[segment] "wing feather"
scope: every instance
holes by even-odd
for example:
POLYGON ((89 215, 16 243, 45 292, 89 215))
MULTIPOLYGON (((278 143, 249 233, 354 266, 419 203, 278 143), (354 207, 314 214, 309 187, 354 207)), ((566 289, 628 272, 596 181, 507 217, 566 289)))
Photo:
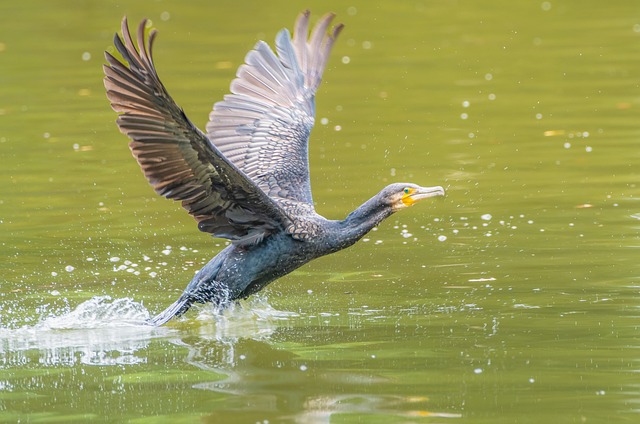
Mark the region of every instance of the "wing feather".
MULTIPOLYGON (((235 165, 227 159, 187 117, 179 106, 172 99, 159 79, 152 59, 152 47, 157 33, 153 30, 145 43, 145 19, 140 23, 137 33, 137 48, 133 41, 125 17, 122 23, 122 39, 116 34, 114 41, 116 48, 128 65, 121 62, 109 53, 105 53, 108 64, 104 66, 105 77, 104 82, 112 108, 120 113, 117 123, 121 131, 131 139, 129 146, 147 179, 157 193, 174 200, 181 201, 182 205, 197 221, 199 229, 219 237, 225 237, 239 244, 257 243, 269 234, 286 229, 291 223, 285 212, 235 165)), ((260 87, 252 91, 253 95, 260 97, 268 81, 263 80, 260 87)), ((242 116, 257 120, 257 115, 244 112, 242 116)), ((250 110, 256 110, 255 102, 247 104, 250 110)), ((262 102, 272 102, 267 96, 262 102)))
POLYGON ((334 14, 328 14, 322 17, 316 25, 309 40, 309 11, 304 11, 296 20, 293 40, 286 28, 276 35, 276 55, 267 44, 261 41, 246 55, 244 64, 240 66, 230 88, 231 94, 225 96, 224 100, 215 104, 207 128, 207 135, 220 151, 272 198, 284 205, 300 202, 312 206, 308 161, 308 138, 314 123, 315 107, 315 94, 325 67, 330 49, 342 26, 337 25, 328 33, 334 14))

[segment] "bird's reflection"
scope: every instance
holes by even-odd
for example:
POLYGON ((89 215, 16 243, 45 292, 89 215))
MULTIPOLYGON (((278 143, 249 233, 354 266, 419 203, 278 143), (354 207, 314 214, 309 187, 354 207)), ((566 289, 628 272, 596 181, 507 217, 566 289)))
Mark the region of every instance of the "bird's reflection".
MULTIPOLYGON (((315 423, 328 422, 337 414, 379 414, 416 417, 437 415, 441 417, 454 416, 445 414, 435 414, 427 409, 428 399, 422 395, 389 394, 391 385, 396 383, 365 366, 354 366, 353 361, 336 352, 333 358, 315 357, 311 352, 318 341, 306 336, 318 333, 318 328, 310 328, 307 320, 295 313, 277 311, 259 296, 249 304, 230 308, 221 313, 207 309, 202 310, 196 320, 179 321, 172 327, 154 327, 142 324, 149 314, 143 306, 130 300, 95 298, 67 314, 46 319, 34 326, 14 329, 0 329, 0 369, 40 368, 69 369, 77 371, 59 378, 75 378, 80 385, 87 366, 115 367, 122 370, 114 380, 127 381, 126 374, 139 374, 141 368, 149 369, 156 381, 161 381, 164 369, 154 368, 156 364, 186 363, 202 373, 181 392, 186 406, 191 397, 201 399, 203 392, 212 392, 211 399, 225 398, 224 404, 212 402, 209 410, 199 410, 204 422, 228 422, 244 418, 251 422, 278 422, 315 423), (125 321, 112 320, 115 311, 127 312, 125 321)), ((145 386, 124 384, 120 391, 122 395, 135 396, 136 402, 158 402, 157 397, 147 392, 145 386)), ((15 387, 10 377, 2 377, 0 386, 15 387)), ((157 411, 169 415, 179 411, 157 411)))
POLYGON ((350 360, 341 361, 338 355, 335 361, 309 360, 307 355, 297 353, 310 350, 298 341, 306 333, 315 333, 307 328, 300 328, 295 321, 296 314, 292 314, 290 320, 285 319, 287 313, 263 310, 258 313, 255 309, 252 313, 242 312, 246 319, 254 315, 262 317, 261 332, 250 332, 240 336, 243 330, 250 328, 247 322, 237 321, 237 313, 233 316, 223 315, 207 322, 200 327, 198 337, 181 338, 180 343, 188 348, 187 361, 194 366, 218 375, 223 374, 228 376, 221 380, 194 384, 193 388, 232 395, 226 403, 225 408, 216 410, 206 417, 205 422, 224 422, 241 417, 250 422, 256 422, 285 420, 297 423, 329 423, 334 415, 347 414, 383 414, 391 416, 455 418, 460 414, 439 413, 427 410, 428 397, 419 395, 389 395, 389 384, 395 383, 369 369, 354 370, 350 360), (269 325, 262 321, 266 315, 281 318, 277 321, 271 320, 269 325))

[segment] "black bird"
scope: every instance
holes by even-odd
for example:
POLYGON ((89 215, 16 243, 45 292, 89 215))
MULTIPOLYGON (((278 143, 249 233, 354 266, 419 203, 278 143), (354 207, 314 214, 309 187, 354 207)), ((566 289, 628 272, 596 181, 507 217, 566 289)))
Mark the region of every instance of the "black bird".
POLYGON ((197 273, 177 301, 150 321, 155 325, 161 325, 187 311, 194 302, 224 305, 232 300, 245 298, 313 259, 351 246, 391 214, 426 198, 445 195, 442 187, 422 187, 407 182, 389 185, 342 220, 329 220, 316 213, 311 194, 308 161, 308 138, 314 123, 315 105, 314 98, 332 47, 344 25, 340 24, 328 30, 335 14, 327 14, 320 19, 309 35, 309 11, 304 11, 296 20, 293 39, 286 29, 279 31, 275 41, 277 56, 264 41, 259 41, 247 55, 230 86, 231 93, 215 104, 204 133, 195 126, 171 97, 160 80, 153 62, 152 49, 157 32, 153 30, 145 41, 146 19, 138 27, 136 47, 130 34, 126 17, 122 21, 122 39, 116 33, 114 43, 124 62, 106 52, 104 85, 112 108, 119 113, 117 123, 121 131, 131 139, 129 146, 149 182, 158 194, 180 202, 198 223, 199 230, 232 242, 197 273))

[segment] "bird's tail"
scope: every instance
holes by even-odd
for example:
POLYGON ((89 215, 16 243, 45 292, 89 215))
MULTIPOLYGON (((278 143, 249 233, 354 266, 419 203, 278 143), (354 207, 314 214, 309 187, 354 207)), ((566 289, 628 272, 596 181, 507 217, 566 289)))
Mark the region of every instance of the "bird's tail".
POLYGON ((222 286, 214 280, 213 284, 198 287, 198 292, 194 293, 187 288, 179 298, 179 299, 163 311, 148 321, 150 325, 159 326, 164 324, 174 317, 178 317, 187 312, 194 303, 206 303, 210 302, 219 308, 223 308, 228 305, 232 298, 230 297, 228 288, 222 286))
POLYGON ((231 245, 218 254, 195 275, 177 301, 171 305, 159 314, 149 320, 149 324, 159 326, 164 324, 174 317, 182 315, 195 303, 204 303, 211 302, 215 304, 220 305, 227 303, 232 299, 229 288, 224 284, 216 281, 215 279, 223 263, 233 246, 231 245))
POLYGON ((183 293, 178 300, 168 307, 166 309, 149 320, 149 324, 156 326, 160 326, 164 324, 174 317, 179 316, 183 314, 190 308, 194 301, 193 297, 187 293, 183 293))

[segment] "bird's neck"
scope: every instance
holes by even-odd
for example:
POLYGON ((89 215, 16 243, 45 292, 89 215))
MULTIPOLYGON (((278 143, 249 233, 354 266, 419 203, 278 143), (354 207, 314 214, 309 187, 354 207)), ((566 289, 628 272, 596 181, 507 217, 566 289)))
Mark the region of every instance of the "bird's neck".
POLYGON ((337 222, 340 229, 341 237, 336 241, 340 244, 340 248, 348 247, 356 242, 369 232, 373 228, 393 213, 391 208, 387 205, 381 204, 377 197, 373 197, 356 209, 343 220, 337 222))

